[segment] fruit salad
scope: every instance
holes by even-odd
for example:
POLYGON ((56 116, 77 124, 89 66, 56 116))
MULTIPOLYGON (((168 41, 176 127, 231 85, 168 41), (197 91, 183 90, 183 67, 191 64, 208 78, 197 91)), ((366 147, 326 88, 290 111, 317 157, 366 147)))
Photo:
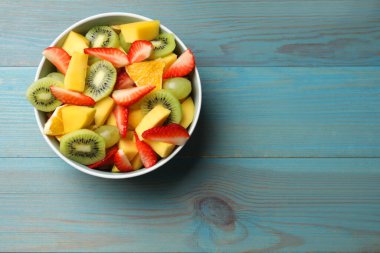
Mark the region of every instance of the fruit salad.
POLYGON ((56 67, 55 71, 31 84, 27 90, 26 97, 36 109, 46 113, 47 120, 43 130, 44 134, 55 137, 60 143, 60 152, 69 159, 94 169, 119 173, 128 172, 153 166, 161 159, 170 155, 177 146, 185 144, 189 137, 188 128, 194 118, 194 103, 192 97, 192 83, 187 77, 195 68, 195 61, 192 51, 188 49, 178 56, 175 52, 176 44, 174 35, 169 33, 160 33, 160 21, 154 20, 108 26, 106 25, 92 27, 85 35, 72 31, 67 36, 62 47, 47 47, 42 54, 56 67))

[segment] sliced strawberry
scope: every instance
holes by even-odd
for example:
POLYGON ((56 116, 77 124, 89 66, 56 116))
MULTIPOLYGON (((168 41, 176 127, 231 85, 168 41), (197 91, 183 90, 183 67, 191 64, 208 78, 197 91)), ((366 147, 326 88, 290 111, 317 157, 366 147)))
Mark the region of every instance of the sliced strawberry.
POLYGON ((113 112, 116 119, 116 123, 120 133, 121 137, 125 137, 127 132, 128 122, 128 109, 125 107, 118 105, 117 105, 114 110, 113 112))
POLYGON ((155 86, 153 85, 144 85, 146 86, 134 87, 126 89, 118 90, 113 91, 112 96, 117 105, 128 106, 133 104, 135 103, 155 88, 155 86))
POLYGON ((50 86, 50 89, 53 95, 64 104, 78 105, 81 106, 94 106, 96 102, 90 97, 78 92, 65 89, 60 87, 54 86, 50 86))
POLYGON ((47 47, 43 52, 43 54, 61 73, 66 74, 69 64, 71 58, 69 54, 63 49, 59 47, 47 47))
POLYGON ((189 138, 190 136, 185 128, 178 124, 173 123, 168 125, 164 126, 153 127, 153 128, 147 130, 142 133, 142 137, 145 139, 155 141, 164 142, 177 145, 184 145, 189 138))
POLYGON ((164 72, 163 77, 164 79, 176 77, 182 77, 187 75, 194 69, 195 65, 195 59, 193 54, 191 50, 189 49, 180 55, 180 57, 164 72))
POLYGON ((134 82, 125 71, 125 70, 123 67, 122 70, 118 73, 116 83, 114 89, 115 90, 117 90, 129 88, 133 87, 134 83, 134 82))
POLYGON ((140 62, 148 58, 151 54, 154 48, 153 44, 149 41, 143 40, 136 40, 138 41, 134 41, 131 46, 128 53, 129 62, 132 63, 140 62))
POLYGON ((122 149, 119 149, 114 156, 114 163, 118 170, 122 172, 126 172, 133 171, 133 167, 132 167, 130 162, 122 149))
POLYGON ((100 161, 97 162, 90 165, 88 165, 88 167, 93 169, 97 168, 101 166, 112 165, 114 162, 114 156, 118 150, 118 148, 119 147, 115 146, 109 150, 106 154, 105 158, 100 161))
POLYGON ((152 148, 146 143, 140 140, 136 132, 134 134, 136 142, 136 146, 142 162, 145 168, 148 168, 156 164, 158 160, 158 158, 156 154, 152 148))
POLYGON ((83 53, 87 54, 106 60, 112 63, 117 68, 125 66, 129 64, 128 56, 122 51, 116 48, 85 48, 83 53))

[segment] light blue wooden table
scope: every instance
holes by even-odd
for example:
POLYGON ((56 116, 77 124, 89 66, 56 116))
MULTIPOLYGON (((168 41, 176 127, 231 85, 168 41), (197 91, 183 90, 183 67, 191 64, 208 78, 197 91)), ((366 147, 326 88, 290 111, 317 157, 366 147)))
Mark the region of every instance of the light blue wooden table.
POLYGON ((0 0, 0 251, 80 251, 192 252, 380 252, 380 0, 356 0, 304 1, 299 0, 255 1, 176 1, 128 0, 58 1, 0 0), (110 11, 132 12, 158 19, 175 32, 195 53, 202 80, 204 100, 200 121, 194 136, 177 158, 158 171, 139 178, 117 181, 96 178, 79 172, 67 165, 50 150, 40 134, 31 107, 24 98, 25 89, 33 80, 43 49, 69 25, 87 16, 110 11))

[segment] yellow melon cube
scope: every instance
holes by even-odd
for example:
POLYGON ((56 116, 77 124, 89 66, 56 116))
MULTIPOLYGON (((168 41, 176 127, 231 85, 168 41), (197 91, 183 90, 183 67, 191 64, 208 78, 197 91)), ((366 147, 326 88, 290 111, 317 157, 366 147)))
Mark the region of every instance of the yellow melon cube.
POLYGON ((194 105, 194 103, 191 97, 189 97, 181 104, 182 106, 182 118, 180 124, 182 126, 185 128, 186 128, 190 125, 193 120, 195 108, 194 105))
POLYGON ((128 128, 132 130, 134 130, 141 121, 144 116, 143 115, 141 109, 136 109, 138 110, 130 110, 128 114, 128 128))
POLYGON ((68 105, 70 106, 63 107, 61 111, 62 115, 62 119, 64 127, 64 132, 67 133, 80 129, 88 127, 92 122, 93 122, 96 109, 90 107, 82 106, 68 105))
POLYGON ((84 49, 89 47, 89 40, 88 40, 82 35, 78 33, 71 31, 70 31, 62 47, 71 57, 75 51, 76 52, 83 53, 83 51, 84 49))
POLYGON ((113 99, 110 97, 106 97, 99 101, 98 101, 94 107, 96 109, 95 118, 95 126, 98 127, 104 124, 104 123, 110 115, 113 109, 114 105, 115 104, 113 99))
POLYGON ((133 170, 137 170, 143 167, 143 164, 140 158, 140 156, 138 153, 133 159, 131 162, 131 164, 133 168, 133 170))
POLYGON ((120 140, 118 145, 119 149, 122 149, 126 155, 129 161, 133 161, 132 160, 136 155, 138 152, 135 141, 133 137, 133 131, 128 131, 126 137, 121 139, 120 140))
POLYGON ((77 52, 74 52, 69 64, 69 66, 65 76, 64 83, 64 88, 67 89, 76 91, 81 92, 83 92, 85 87, 85 81, 87 69, 88 54, 85 54, 77 52))
POLYGON ((120 27, 121 33, 124 38, 125 42, 130 43, 131 43, 137 40, 148 40, 148 41, 152 40, 156 37, 158 36, 160 23, 157 19, 153 21, 143 21, 131 23, 120 25, 120 27))
POLYGON ((146 114, 138 125, 135 129, 135 131, 141 140, 143 139, 141 135, 145 131, 152 128, 163 124, 169 115, 172 112, 161 105, 156 105, 153 109, 146 114))
POLYGON ((162 142, 158 142, 154 141, 145 140, 143 141, 150 145, 155 152, 161 157, 164 158, 170 155, 173 150, 175 146, 176 145, 162 142))
POLYGON ((117 126, 116 119, 113 113, 111 112, 106 122, 106 125, 117 126))

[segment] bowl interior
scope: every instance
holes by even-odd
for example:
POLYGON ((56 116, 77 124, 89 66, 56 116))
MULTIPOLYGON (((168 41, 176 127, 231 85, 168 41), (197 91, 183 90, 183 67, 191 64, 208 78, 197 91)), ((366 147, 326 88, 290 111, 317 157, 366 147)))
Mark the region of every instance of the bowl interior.
MULTIPOLYGON (((38 125, 43 137, 56 154, 73 167, 85 173, 100 177, 117 179, 134 177, 145 174, 158 168, 163 165, 176 155, 182 148, 182 146, 177 147, 167 158, 162 159, 155 165, 147 169, 145 168, 135 171, 127 173, 114 173, 94 170, 68 159, 59 152, 59 142, 53 137, 43 134, 43 127, 47 119, 45 113, 39 111, 35 109, 35 114, 38 125)), ((151 20, 151 19, 138 15, 130 13, 105 13, 86 18, 76 23, 67 29, 56 38, 50 46, 62 46, 69 32, 73 31, 84 34, 92 27, 98 25, 112 25, 147 20, 151 20)), ((193 133, 199 117, 201 104, 201 84, 197 68, 196 67, 189 77, 192 83, 192 95, 195 107, 195 113, 193 121, 188 129, 190 136, 193 133)), ((46 76, 46 75, 55 70, 53 65, 43 57, 39 65, 35 78, 36 80, 46 76)), ((178 55, 187 49, 183 42, 175 35, 177 45, 175 51, 178 55)), ((163 25, 159 26, 161 31, 175 34, 163 25)))

